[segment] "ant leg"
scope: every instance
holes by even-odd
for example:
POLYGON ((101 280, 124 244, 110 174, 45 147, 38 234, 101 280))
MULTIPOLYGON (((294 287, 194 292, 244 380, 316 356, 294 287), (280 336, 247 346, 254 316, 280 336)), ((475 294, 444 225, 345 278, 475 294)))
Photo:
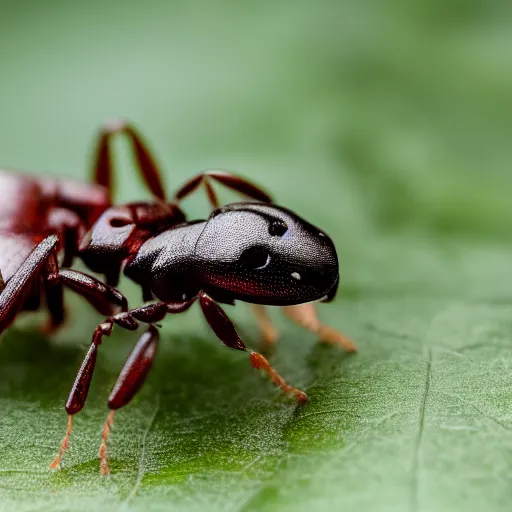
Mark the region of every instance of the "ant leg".
POLYGON ((144 284, 140 287, 142 287, 142 298, 143 302, 148 302, 152 300, 153 300, 153 294, 150 286, 148 285, 144 285, 144 284))
POLYGON ((109 413, 106 421, 103 427, 101 440, 99 452, 100 462, 100 470, 101 474, 106 475, 110 474, 110 469, 108 465, 107 454, 107 443, 114 421, 114 416, 116 411, 112 409, 109 413))
POLYGON ((109 469, 107 459, 107 442, 113 422, 114 415, 116 410, 127 405, 139 390, 143 384, 152 365, 158 344, 159 336, 157 329, 151 324, 148 329, 141 337, 130 354, 109 397, 108 404, 110 411, 102 432, 102 438, 99 452, 101 473, 105 475, 109 473, 109 469))
POLYGON ((58 273, 56 280, 61 284, 72 290, 86 299, 100 314, 107 315, 112 315, 114 306, 120 307, 122 312, 128 310, 127 300, 116 288, 104 283, 92 276, 81 272, 69 269, 61 269, 58 273))
POLYGON ((340 347, 349 352, 357 352, 357 347, 353 341, 345 335, 333 328, 319 321, 314 304, 310 303, 301 305, 281 307, 285 316, 309 331, 316 333, 319 337, 321 342, 334 345, 340 347))
MULTIPOLYGON (((238 335, 233 324, 221 307, 217 304, 204 292, 200 292, 199 297, 199 301, 203 312, 210 326, 219 339, 228 347, 243 351, 247 351, 245 345, 238 335)), ((306 394, 300 390, 290 386, 286 382, 270 364, 264 356, 256 352, 251 352, 249 358, 251 364, 254 368, 264 370, 267 374, 272 382, 285 393, 294 395, 298 403, 305 403, 308 399, 306 394)))
POLYGON ((176 193, 174 198, 178 201, 184 198, 193 192, 203 183, 205 187, 208 198, 213 208, 217 208, 219 205, 217 197, 211 185, 211 179, 233 190, 256 200, 264 202, 272 202, 271 197, 258 187, 242 177, 220 170, 207 170, 188 180, 176 193))
MULTIPOLYGON (((159 303, 149 304, 130 311, 125 311, 109 317, 103 322, 97 326, 93 334, 91 344, 79 370, 65 405, 65 409, 68 415, 68 428, 57 455, 49 467, 53 469, 60 468, 60 462, 63 454, 69 446, 69 440, 71 433, 72 417, 83 409, 86 401, 96 363, 98 349, 104 336, 110 336, 114 323, 128 330, 137 330, 139 322, 152 324, 161 320, 168 314, 175 314, 183 312, 189 308, 196 298, 179 303, 159 303)), ((107 421, 108 428, 104 429, 105 443, 111 426, 111 421, 107 421)), ((112 414, 109 419, 112 420, 112 414)), ((138 387, 133 393, 137 391, 138 387)))
POLYGON ((88 351, 80 368, 65 406, 66 411, 68 414, 68 420, 66 432, 56 456, 50 465, 50 469, 60 469, 60 462, 63 455, 69 446, 69 442, 72 431, 72 427, 74 415, 82 409, 88 393, 96 361, 98 344, 101 342, 97 340, 96 331, 93 337, 93 341, 88 351))
POLYGON ((59 283, 55 284, 46 279, 44 282, 44 291, 46 299, 46 306, 47 306, 50 318, 46 325, 42 325, 42 332, 45 334, 50 334, 54 332, 64 323, 65 317, 65 312, 63 292, 63 286, 59 283))
POLYGON ((45 330, 51 331, 58 327, 64 319, 64 312, 62 292, 62 285, 65 285, 84 296, 87 300, 101 312, 112 314, 112 305, 120 306, 123 310, 127 309, 126 299, 115 289, 104 284, 91 276, 70 270, 58 270, 57 253, 59 241, 57 235, 50 235, 41 241, 29 254, 12 277, 0 289, 0 333, 11 324, 22 305, 26 295, 37 280, 43 278, 48 307, 51 319, 45 330))
POLYGON ((46 333, 52 333, 64 322, 65 316, 65 310, 63 302, 63 286, 65 286, 86 299, 100 314, 107 315, 112 315, 115 311, 116 306, 123 311, 127 311, 128 307, 126 298, 116 289, 103 283, 94 277, 84 273, 68 269, 59 269, 57 263, 56 259, 50 259, 48 263, 49 271, 45 277, 44 286, 46 297, 46 302, 50 315, 50 321, 42 330, 46 333))
POLYGON ((261 344, 260 348, 262 353, 267 354, 271 353, 279 336, 279 332, 274 326, 272 322, 266 306, 257 304, 251 304, 251 306, 255 315, 261 335, 261 344))
POLYGON ((108 399, 108 405, 110 409, 116 410, 128 404, 140 389, 151 367, 152 363, 157 347, 159 339, 159 334, 156 328, 150 323, 148 330, 142 336, 130 354, 108 399))
POLYGON ((147 146, 140 135, 133 126, 122 120, 115 120, 108 123, 101 129, 98 141, 97 146, 93 175, 94 182, 104 186, 109 190, 110 200, 112 200, 113 182, 111 145, 112 138, 117 134, 122 134, 126 135, 130 142, 132 147, 134 156, 141 174, 148 188, 155 198, 165 201, 165 194, 159 170, 147 146))
POLYGON ((22 263, 14 275, 8 280, 0 294, 0 333, 4 331, 12 322, 23 304, 23 300, 34 284, 41 276, 50 259, 56 257, 56 253, 59 241, 57 235, 50 235, 41 241, 29 254, 22 263))
POLYGON ((49 212, 48 223, 49 227, 54 229, 60 234, 60 238, 63 242, 63 246, 64 258, 62 263, 62 267, 70 267, 76 254, 78 253, 78 241, 82 238, 86 231, 83 222, 77 214, 71 210, 63 208, 54 208, 49 212))
MULTIPOLYGON (((63 323, 65 319, 65 312, 63 291, 63 287, 61 283, 55 281, 54 277, 59 274, 59 267, 57 257, 54 255, 48 259, 44 274, 43 286, 46 299, 46 304, 50 317, 48 323, 42 328, 42 332, 46 334, 50 334, 56 331, 63 323)), ((68 246, 65 250, 69 250, 68 246)), ((76 244, 74 248, 76 250, 76 244)))

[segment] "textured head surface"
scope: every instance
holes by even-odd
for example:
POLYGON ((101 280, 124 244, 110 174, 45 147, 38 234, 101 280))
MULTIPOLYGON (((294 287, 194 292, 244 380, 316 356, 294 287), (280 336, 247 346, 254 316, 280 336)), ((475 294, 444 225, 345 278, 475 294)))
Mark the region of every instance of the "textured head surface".
POLYGON ((326 234, 287 209, 273 205, 258 203, 234 203, 213 212, 196 243, 195 253, 204 289, 214 294, 231 294, 233 298, 248 302, 272 305, 291 305, 317 300, 335 293, 338 281, 338 261, 334 244, 326 234))

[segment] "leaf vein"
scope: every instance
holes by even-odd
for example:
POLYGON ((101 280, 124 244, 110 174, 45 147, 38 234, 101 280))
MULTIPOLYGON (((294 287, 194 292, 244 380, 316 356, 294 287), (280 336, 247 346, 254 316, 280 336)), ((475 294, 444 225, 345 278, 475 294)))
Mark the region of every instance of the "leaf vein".
POLYGON ((412 468, 412 477, 411 508, 412 512, 417 512, 419 509, 419 473, 421 460, 421 452, 424 434, 425 414, 426 405, 431 385, 432 350, 432 348, 428 348, 428 358, 426 367, 425 386, 423 395, 420 406, 419 417, 419 425, 418 434, 416 440, 412 468))
POLYGON ((141 484, 145 471, 144 466, 144 462, 146 451, 146 445, 147 437, 153 425, 158 413, 160 406, 160 397, 157 393, 155 408, 147 427, 144 432, 142 437, 141 446, 141 450, 138 470, 137 477, 133 486, 127 496, 123 501, 120 506, 120 510, 124 509, 126 506, 133 498, 136 494, 141 484))

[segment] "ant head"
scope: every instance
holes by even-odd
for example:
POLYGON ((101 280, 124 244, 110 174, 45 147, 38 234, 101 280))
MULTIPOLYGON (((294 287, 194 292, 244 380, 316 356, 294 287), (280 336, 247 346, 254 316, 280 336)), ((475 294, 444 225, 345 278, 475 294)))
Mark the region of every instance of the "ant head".
POLYGON ((333 242, 326 234, 287 209, 266 203, 235 203, 213 211, 196 243, 195 254, 204 289, 215 295, 227 296, 248 302, 272 305, 292 305, 324 299, 331 300, 335 295, 339 278, 338 260, 333 242))

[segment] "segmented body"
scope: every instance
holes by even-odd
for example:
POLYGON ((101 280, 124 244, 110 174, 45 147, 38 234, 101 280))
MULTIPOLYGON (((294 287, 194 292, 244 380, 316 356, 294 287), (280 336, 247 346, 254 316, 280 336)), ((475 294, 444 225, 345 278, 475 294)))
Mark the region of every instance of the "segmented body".
POLYGON ((338 283, 338 261, 334 245, 327 235, 289 210, 275 205, 269 195, 243 177, 217 170, 204 171, 191 178, 168 201, 158 168, 145 143, 132 126, 121 121, 104 125, 97 143, 91 185, 67 179, 33 177, 18 172, 0 171, 0 334, 11 325, 19 311, 38 309, 43 299, 50 315, 49 332, 64 322, 63 289, 68 288, 86 299, 104 318, 93 332, 90 346, 81 365, 65 405, 69 417, 67 430, 59 451, 50 467, 58 468, 71 434, 73 417, 84 407, 102 340, 110 335, 114 325, 134 331, 142 324, 148 326, 128 357, 108 400, 110 412, 104 427, 100 447, 101 472, 108 473, 107 442, 115 410, 127 405, 141 387, 151 367, 159 340, 157 325, 168 315, 180 314, 197 302, 213 332, 224 345, 242 352, 249 352, 250 365, 266 372, 273 383, 300 403, 308 400, 304 392, 287 384, 262 354, 248 350, 231 321, 218 302, 232 304, 237 300, 253 303, 263 335, 264 349, 272 345, 278 337, 263 306, 268 305, 282 306, 286 315, 327 342, 352 351, 356 348, 349 339, 317 319, 312 301, 334 299, 338 283), (151 201, 112 206, 113 180, 110 139, 121 132, 129 139, 140 175, 152 197, 151 201), (207 220, 187 222, 178 202, 203 185, 213 209, 207 220), (144 305, 129 309, 126 298, 115 287, 122 271, 141 286, 144 305), (212 185, 214 181, 252 200, 220 207, 212 185), (92 272, 103 274, 101 278, 69 268, 78 256, 92 272))
MULTIPOLYGON (((77 247, 79 233, 87 230, 110 204, 108 192, 102 185, 82 183, 68 179, 37 177, 19 172, 0 169, 0 189, 2 196, 0 203, 0 270, 4 286, 20 267, 23 262, 38 243, 49 235, 54 234, 59 237, 61 249, 67 244, 73 243, 77 247)), ((32 284, 31 289, 27 291, 19 310, 33 310, 39 307, 41 300, 41 280, 35 280, 32 284)))

